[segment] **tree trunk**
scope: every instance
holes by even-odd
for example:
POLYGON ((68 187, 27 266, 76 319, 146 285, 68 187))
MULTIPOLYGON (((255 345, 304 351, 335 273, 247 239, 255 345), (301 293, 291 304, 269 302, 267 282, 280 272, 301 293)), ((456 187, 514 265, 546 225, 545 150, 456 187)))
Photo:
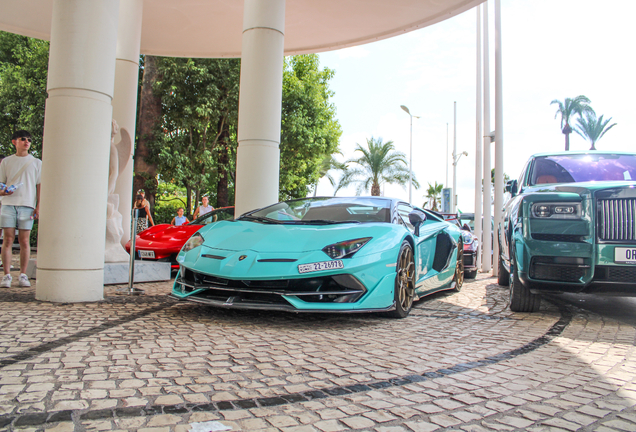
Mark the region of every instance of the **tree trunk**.
POLYGON ((217 165, 218 169, 217 190, 217 194, 216 207, 225 207, 230 205, 229 201, 228 182, 228 176, 229 174, 227 169, 229 161, 229 153, 228 146, 230 145, 229 140, 229 130, 225 127, 219 140, 219 147, 217 165))
POLYGON ((148 162, 151 152, 147 144, 154 139, 155 128, 160 124, 161 118, 161 100, 159 96, 154 94, 152 87, 157 80, 160 79, 157 69, 157 57, 147 55, 145 58, 145 63, 140 101, 139 123, 137 128, 138 134, 138 138, 134 158, 134 170, 135 174, 133 182, 133 200, 138 189, 144 189, 146 193, 145 197, 149 202, 152 210, 154 208, 155 202, 155 197, 158 183, 156 178, 157 170, 157 165, 148 162))
POLYGON ((191 212, 192 202, 192 189, 190 186, 186 186, 186 193, 187 197, 186 204, 185 215, 188 216, 192 214, 191 212))
POLYGON ((371 190, 371 195, 374 196, 380 196, 381 191, 380 190, 380 185, 376 183, 373 183, 371 190))
POLYGON ((562 131, 565 136, 565 151, 569 151, 569 137, 572 131, 572 130, 568 123, 566 123, 562 131))

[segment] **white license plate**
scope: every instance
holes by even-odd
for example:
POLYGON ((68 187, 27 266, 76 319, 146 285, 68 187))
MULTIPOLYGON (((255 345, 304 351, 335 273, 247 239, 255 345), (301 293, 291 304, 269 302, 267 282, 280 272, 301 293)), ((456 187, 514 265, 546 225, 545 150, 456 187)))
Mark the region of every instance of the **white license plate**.
POLYGON ((305 273, 325 270, 338 269, 344 268, 343 260, 331 260, 333 261, 328 261, 305 264, 298 265, 299 273, 305 273))
POLYGON ((140 250, 139 253, 140 258, 149 258, 153 259, 155 258, 155 254, 154 251, 146 251, 140 250))
POLYGON ((632 264, 636 264, 636 247, 629 248, 621 247, 615 247, 615 263, 632 264))

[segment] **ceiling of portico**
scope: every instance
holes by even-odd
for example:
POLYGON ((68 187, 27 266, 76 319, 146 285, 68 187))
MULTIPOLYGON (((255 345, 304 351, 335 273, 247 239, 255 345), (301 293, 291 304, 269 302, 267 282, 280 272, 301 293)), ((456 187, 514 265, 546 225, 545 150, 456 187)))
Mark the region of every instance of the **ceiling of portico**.
MULTIPOLYGON (((285 55, 327 51, 376 41, 425 27, 456 15, 473 7, 484 0, 287 0, 285 22, 285 55)), ((243 19, 243 0, 144 0, 141 46, 141 54, 192 57, 240 57, 243 19)), ((53 0, 0 0, 0 30, 48 40, 50 35, 53 0)))

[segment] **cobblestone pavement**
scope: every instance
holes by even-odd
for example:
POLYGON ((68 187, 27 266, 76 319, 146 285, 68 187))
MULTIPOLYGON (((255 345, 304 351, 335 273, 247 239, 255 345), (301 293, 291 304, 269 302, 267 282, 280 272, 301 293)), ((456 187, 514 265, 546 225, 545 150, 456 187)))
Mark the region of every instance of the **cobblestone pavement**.
POLYGON ((375 315, 317 315, 215 309, 191 303, 177 303, 167 297, 171 283, 139 284, 147 295, 135 297, 113 295, 120 286, 106 287, 106 301, 89 304, 56 304, 34 301, 34 288, 0 289, 0 430, 51 431, 189 431, 192 423, 214 421, 235 431, 374 431, 381 432, 451 430, 463 431, 506 430, 555 431, 636 431, 636 363, 634 353, 635 327, 570 306, 544 301, 538 314, 511 313, 507 308, 507 292, 491 277, 480 275, 476 281, 467 281, 460 293, 434 295, 417 302, 409 318, 396 320, 375 315))

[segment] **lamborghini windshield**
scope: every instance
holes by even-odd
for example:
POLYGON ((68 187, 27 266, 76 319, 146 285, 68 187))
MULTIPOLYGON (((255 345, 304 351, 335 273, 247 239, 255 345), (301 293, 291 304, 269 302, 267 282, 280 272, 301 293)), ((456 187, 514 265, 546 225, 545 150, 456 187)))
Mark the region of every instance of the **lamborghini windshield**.
POLYGON ((595 181, 636 181, 636 154, 598 154, 582 154, 543 156, 535 158, 531 171, 528 184, 533 185, 555 183, 569 183, 595 181))
POLYGON ((391 200, 383 198, 365 197, 342 198, 338 197, 331 198, 307 198, 282 202, 241 216, 238 220, 250 220, 265 223, 310 224, 314 225, 327 224, 377 222, 390 222, 390 210, 391 200))

